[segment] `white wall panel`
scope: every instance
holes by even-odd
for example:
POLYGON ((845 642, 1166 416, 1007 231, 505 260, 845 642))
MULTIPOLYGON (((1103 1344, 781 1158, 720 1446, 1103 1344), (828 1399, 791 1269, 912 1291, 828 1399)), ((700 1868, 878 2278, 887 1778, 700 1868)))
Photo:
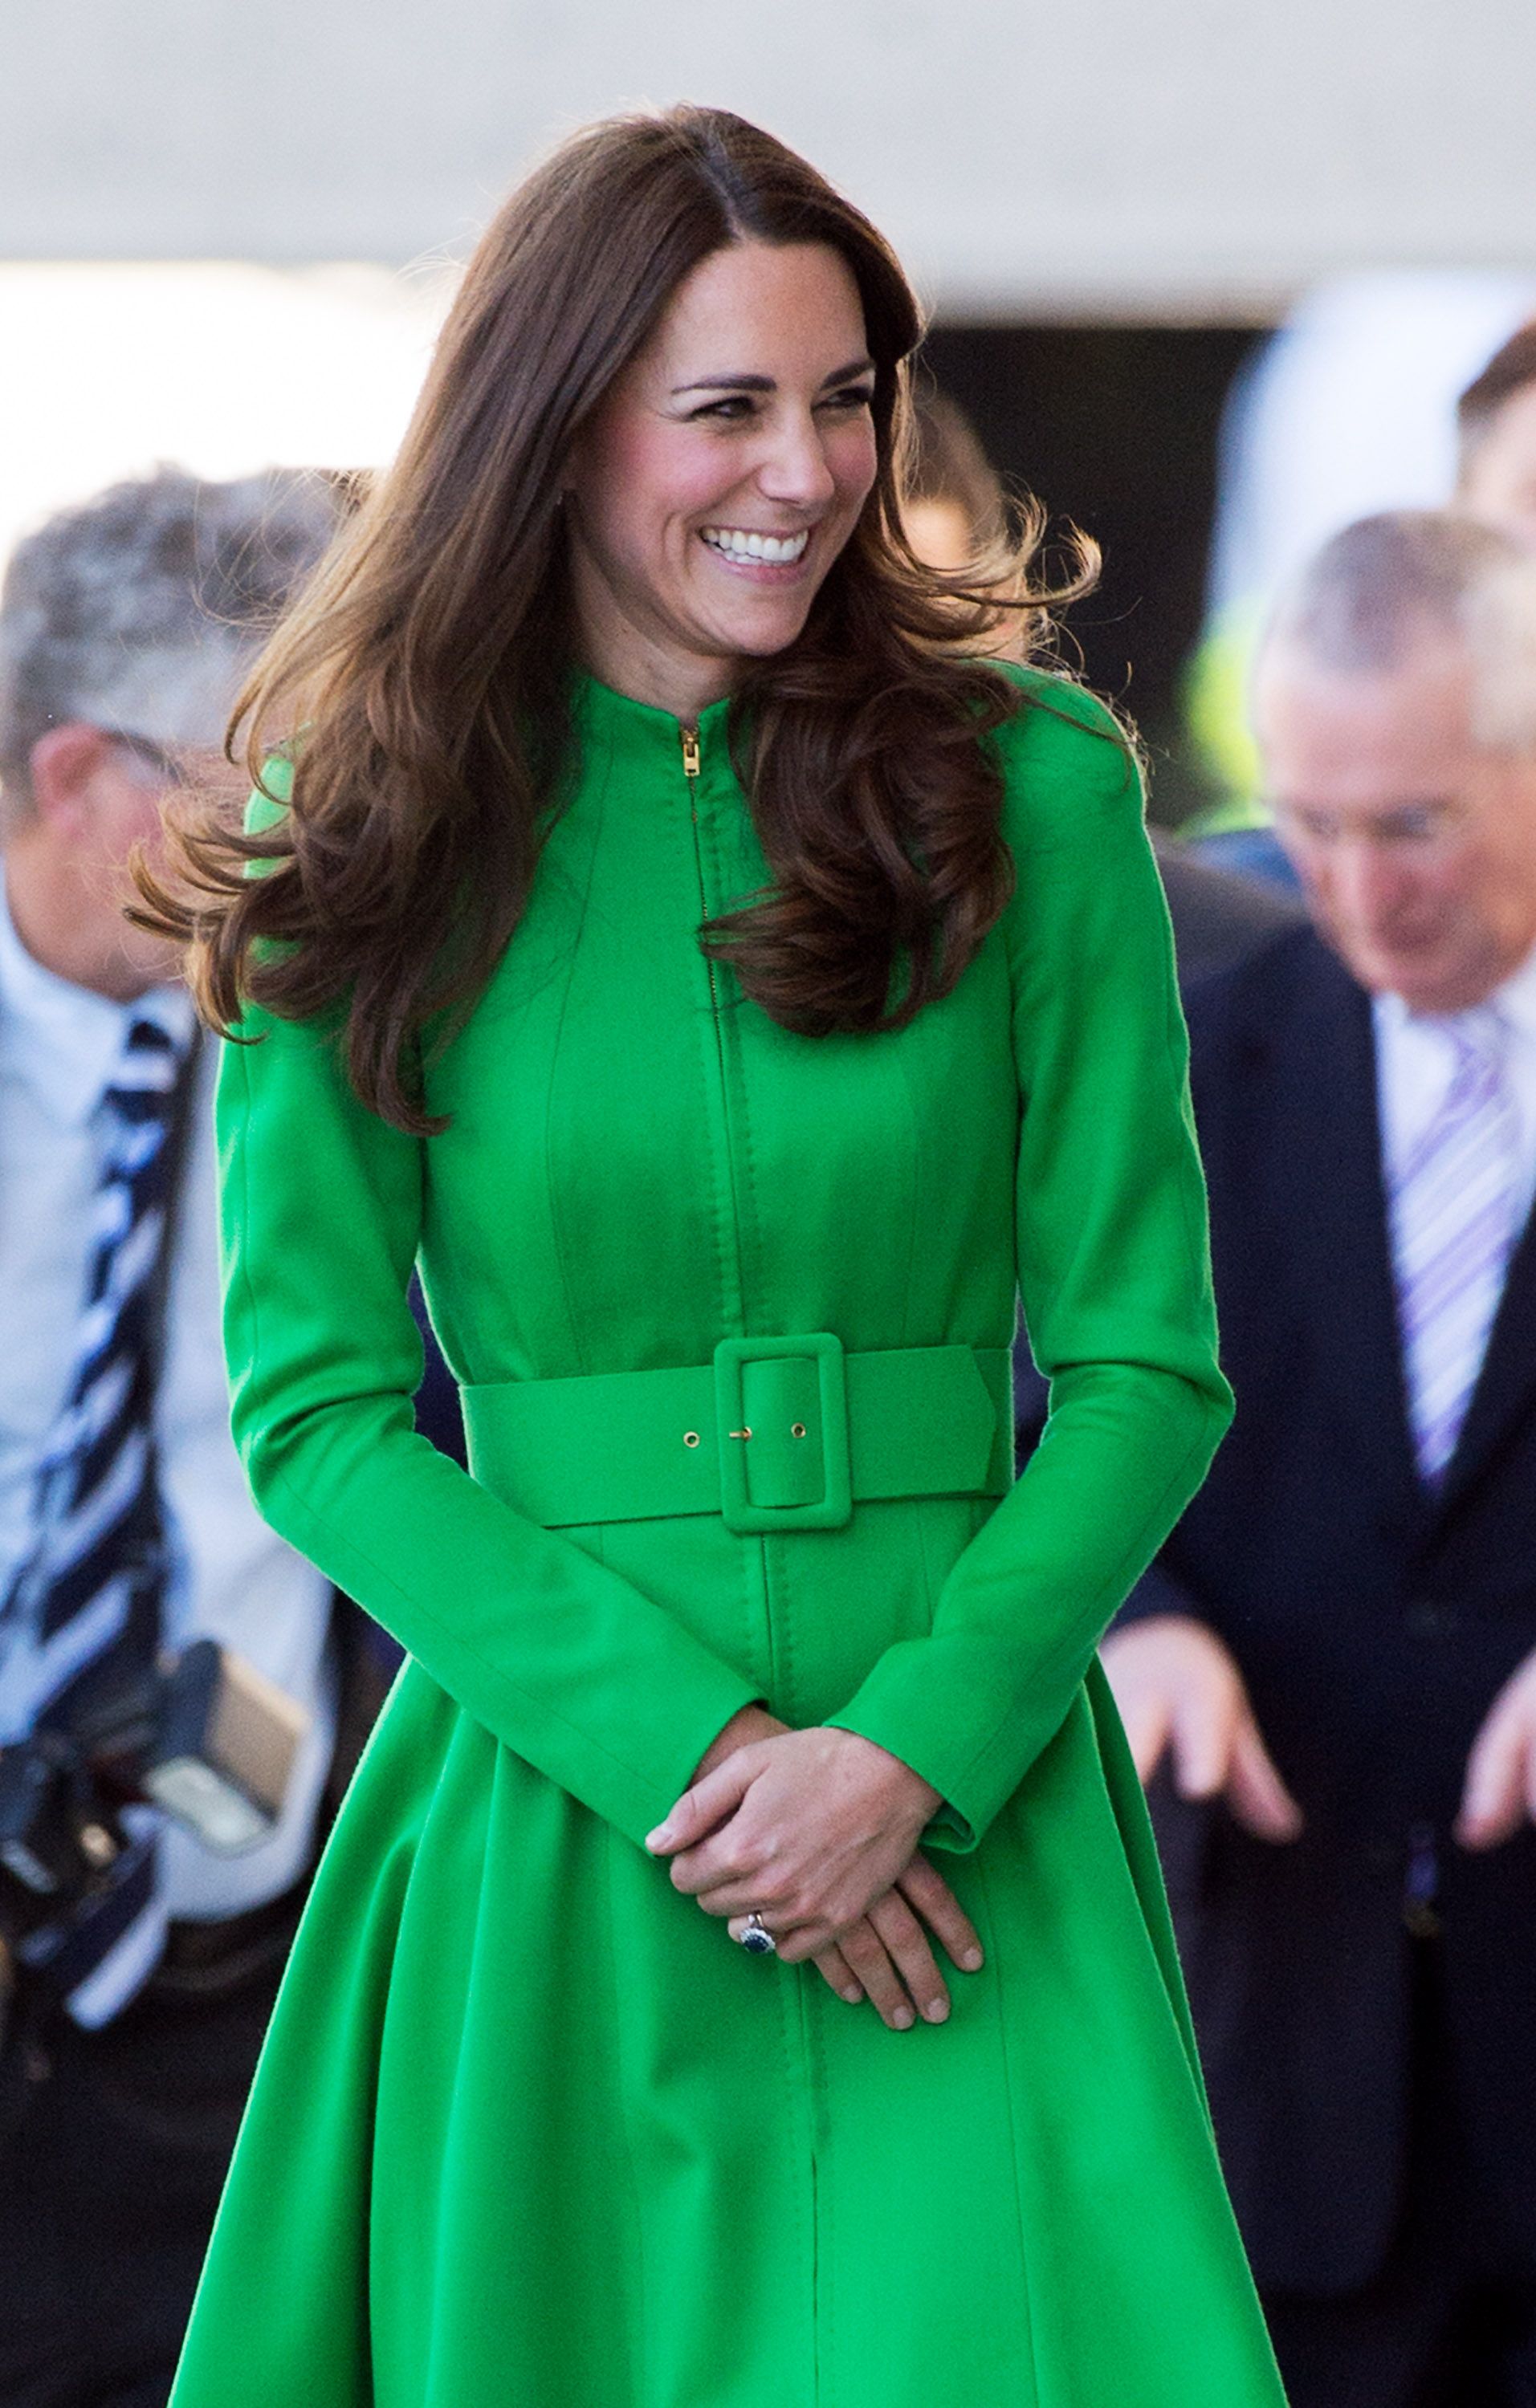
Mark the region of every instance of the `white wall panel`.
POLYGON ((498 192, 562 128, 633 99, 711 98, 760 117, 831 171, 889 228, 933 298, 954 312, 1262 309, 1286 290, 1340 266, 1399 263, 1536 263, 1536 10, 1528 0, 0 0, 0 256, 406 260, 467 245, 498 192))

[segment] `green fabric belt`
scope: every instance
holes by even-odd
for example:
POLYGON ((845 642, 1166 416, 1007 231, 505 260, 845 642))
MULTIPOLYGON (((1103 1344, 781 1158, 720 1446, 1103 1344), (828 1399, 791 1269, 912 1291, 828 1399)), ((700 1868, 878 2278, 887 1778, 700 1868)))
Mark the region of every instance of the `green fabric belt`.
POLYGON ((956 1495, 1001 1496, 1012 1479, 1009 1350, 944 1346, 846 1354, 836 1336, 816 1333, 785 1339, 724 1340, 711 1366, 466 1386, 462 1392, 471 1466, 477 1478, 534 1521, 549 1528, 716 1512, 741 1533, 838 1527, 849 1521, 854 1501, 956 1495))

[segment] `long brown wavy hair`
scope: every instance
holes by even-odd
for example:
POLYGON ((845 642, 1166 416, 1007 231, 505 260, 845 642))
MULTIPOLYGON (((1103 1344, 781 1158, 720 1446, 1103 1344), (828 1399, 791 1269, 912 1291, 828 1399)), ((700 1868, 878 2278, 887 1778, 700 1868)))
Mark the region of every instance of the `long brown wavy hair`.
POLYGON ((352 1084, 368 1107, 405 1130, 432 1134, 422 1077, 423 1032, 459 1025, 515 931, 570 769, 569 675, 579 657, 560 507, 561 470, 575 436, 647 339, 683 278, 719 249, 741 239, 832 246, 855 277, 875 370, 876 483, 795 645, 747 666, 731 709, 731 739, 772 882, 698 933, 775 1022, 809 1035, 897 1027, 952 987, 1008 900, 1012 870, 999 832, 1000 778, 981 738, 1019 707, 1015 690, 982 658, 1003 618, 1022 614, 1038 638, 1047 607, 1083 589, 1092 569, 1083 556, 1056 591, 1031 590, 1026 572, 1043 539, 1039 512, 1026 509, 1010 540, 962 580, 920 566, 900 531, 901 465, 907 439, 906 362, 923 330, 918 307, 893 252, 870 223, 797 155, 739 116, 688 106, 601 122, 575 136, 513 193, 478 245, 401 450, 266 650, 235 710, 256 783, 284 752, 293 765, 290 808, 255 834, 195 800, 172 816, 165 869, 138 869, 143 919, 189 943, 189 976, 205 1018, 227 1035, 251 1001, 286 1018, 337 1017, 352 1084))

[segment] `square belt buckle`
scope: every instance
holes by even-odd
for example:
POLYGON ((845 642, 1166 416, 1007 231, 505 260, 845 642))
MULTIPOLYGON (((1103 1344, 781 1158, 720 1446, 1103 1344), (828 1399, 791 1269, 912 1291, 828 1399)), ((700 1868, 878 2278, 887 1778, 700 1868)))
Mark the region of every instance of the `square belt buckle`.
POLYGON ((852 1518, 853 1501, 843 1345, 837 1335, 824 1332, 783 1338, 726 1338, 714 1350, 713 1366, 723 1519, 727 1528, 741 1535, 843 1527, 852 1518), (749 1491, 753 1438, 745 1407, 744 1370, 746 1366, 786 1359, 815 1364, 819 1429, 798 1442, 818 1439, 823 1494, 812 1502, 776 1505, 754 1501, 749 1491))

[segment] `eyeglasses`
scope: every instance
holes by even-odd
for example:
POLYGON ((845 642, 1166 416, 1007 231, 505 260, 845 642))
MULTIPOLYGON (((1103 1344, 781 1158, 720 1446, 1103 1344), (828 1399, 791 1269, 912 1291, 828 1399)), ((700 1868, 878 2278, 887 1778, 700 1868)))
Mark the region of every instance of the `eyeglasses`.
POLYGON ((1356 810, 1288 804, 1277 799, 1270 806, 1276 829, 1284 837, 1313 852, 1330 850, 1342 842, 1354 840, 1370 846, 1374 853, 1401 857, 1443 849, 1465 833, 1465 813, 1457 803, 1448 800, 1428 800, 1385 810, 1356 810))

